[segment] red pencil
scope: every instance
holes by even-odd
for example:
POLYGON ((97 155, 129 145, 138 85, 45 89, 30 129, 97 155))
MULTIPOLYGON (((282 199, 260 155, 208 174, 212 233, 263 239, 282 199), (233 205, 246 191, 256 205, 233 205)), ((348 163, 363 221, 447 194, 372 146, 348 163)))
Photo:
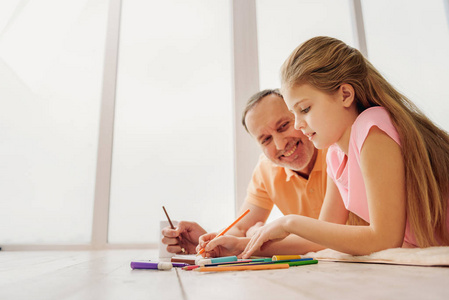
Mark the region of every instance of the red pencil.
POLYGON ((186 266, 181 269, 185 270, 191 270, 201 267, 198 265, 189 265, 191 266, 186 266))

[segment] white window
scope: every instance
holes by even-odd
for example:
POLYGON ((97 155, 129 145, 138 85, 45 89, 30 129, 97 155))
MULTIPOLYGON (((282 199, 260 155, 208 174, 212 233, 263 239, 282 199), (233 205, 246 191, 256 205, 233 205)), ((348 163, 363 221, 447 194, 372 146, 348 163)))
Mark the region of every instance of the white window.
POLYGON ((0 221, 0 240, 1 244, 81 244, 90 242, 92 227, 92 213, 94 193, 100 100, 107 8, 107 1, 80 1, 36 0, 32 1, 2 1, 0 5, 0 221))
POLYGON ((434 121, 447 131, 449 130, 449 120, 447 116, 449 109, 449 91, 447 87, 449 80, 449 38, 448 15, 445 14, 444 1, 440 0, 418 1, 393 1, 382 0, 378 1, 362 1, 362 5, 367 39, 368 53, 370 60, 374 65, 398 90, 404 94, 416 104, 434 121))
POLYGON ((193 1, 163 1, 129 0, 123 2, 122 8, 112 169, 109 239, 110 243, 157 243, 159 238, 159 221, 166 219, 162 209, 163 204, 173 220, 193 220, 209 230, 218 230, 232 221, 234 213, 232 88, 230 2, 197 0, 193 1))
POLYGON ((266 0, 256 0, 257 16, 257 24, 259 60, 260 82, 261 89, 272 88, 276 88, 280 86, 279 73, 280 67, 285 60, 296 47, 310 38, 320 35, 331 36, 340 39, 349 44, 354 46, 349 1, 345 0, 280 0, 276 1, 266 0))

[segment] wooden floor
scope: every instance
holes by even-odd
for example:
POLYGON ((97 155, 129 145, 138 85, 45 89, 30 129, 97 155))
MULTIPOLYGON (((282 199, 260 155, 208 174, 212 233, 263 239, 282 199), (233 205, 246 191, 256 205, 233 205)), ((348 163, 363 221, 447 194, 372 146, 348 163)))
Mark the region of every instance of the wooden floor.
POLYGON ((419 267, 394 265, 321 262, 315 265, 301 266, 283 270, 249 271, 213 273, 202 273, 177 269, 166 271, 142 270, 132 270, 129 263, 133 260, 157 260, 158 253, 156 249, 152 250, 61 251, 0 251, 0 300, 31 299, 35 300, 102 299, 188 299, 192 300, 213 299, 355 299, 449 299, 449 268, 437 267, 419 267))

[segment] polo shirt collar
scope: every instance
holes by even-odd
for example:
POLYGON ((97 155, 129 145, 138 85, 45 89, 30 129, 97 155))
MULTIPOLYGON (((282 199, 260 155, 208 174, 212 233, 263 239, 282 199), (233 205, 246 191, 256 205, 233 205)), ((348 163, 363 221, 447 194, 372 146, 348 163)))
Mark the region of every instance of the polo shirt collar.
MULTIPOLYGON (((318 149, 315 164, 311 172, 311 173, 322 170, 322 157, 323 155, 322 150, 318 149)), ((289 182, 293 176, 299 176, 297 173, 290 169, 284 167, 284 168, 286 175, 286 182, 289 182)), ((310 179, 310 174, 309 177, 310 179)))

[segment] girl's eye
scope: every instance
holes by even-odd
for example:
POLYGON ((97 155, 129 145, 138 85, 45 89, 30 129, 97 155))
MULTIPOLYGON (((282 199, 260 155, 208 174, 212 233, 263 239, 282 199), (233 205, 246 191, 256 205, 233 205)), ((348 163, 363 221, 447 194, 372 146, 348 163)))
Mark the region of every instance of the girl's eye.
POLYGON ((310 110, 310 106, 306 108, 300 111, 300 112, 304 114, 304 113, 308 113, 310 110))

